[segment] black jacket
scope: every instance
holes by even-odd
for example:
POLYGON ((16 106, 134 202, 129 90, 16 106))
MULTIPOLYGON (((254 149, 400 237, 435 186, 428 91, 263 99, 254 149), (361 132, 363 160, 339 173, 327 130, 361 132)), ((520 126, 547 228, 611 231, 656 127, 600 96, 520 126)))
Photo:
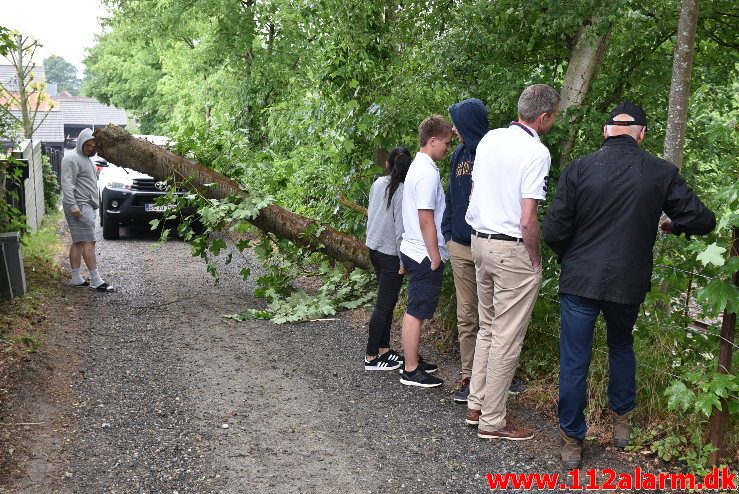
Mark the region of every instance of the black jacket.
POLYGON ((445 196, 446 202, 445 212, 442 219, 441 230, 445 241, 453 240, 458 243, 469 246, 471 242, 471 227, 467 224, 465 217, 469 203, 472 186, 471 174, 475 159, 477 146, 482 138, 488 132, 489 128, 486 106, 479 100, 471 98, 452 105, 450 109, 452 120, 463 140, 453 151, 450 162, 450 178, 449 187, 445 196))
POLYGON ((653 263, 653 249, 662 210, 673 220, 673 233, 706 234, 715 228, 715 216, 696 196, 672 164, 640 149, 635 140, 629 136, 609 137, 599 150, 572 162, 561 175, 554 199, 543 224, 543 239, 561 259, 560 293, 625 304, 641 304, 649 290, 653 263))

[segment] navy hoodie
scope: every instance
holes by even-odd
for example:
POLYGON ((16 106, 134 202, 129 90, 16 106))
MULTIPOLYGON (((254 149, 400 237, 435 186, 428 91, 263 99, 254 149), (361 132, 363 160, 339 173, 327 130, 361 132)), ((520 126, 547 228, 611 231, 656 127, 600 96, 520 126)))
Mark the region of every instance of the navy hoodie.
POLYGON ((446 206, 442 222, 441 229, 445 241, 452 240, 460 244, 469 246, 471 242, 471 227, 466 223, 465 216, 468 208, 472 185, 471 175, 478 145, 483 136, 488 132, 489 128, 487 109, 480 100, 472 98, 464 100, 449 107, 449 111, 453 122, 463 141, 455 149, 452 154, 450 164, 450 177, 449 188, 446 194, 446 206))

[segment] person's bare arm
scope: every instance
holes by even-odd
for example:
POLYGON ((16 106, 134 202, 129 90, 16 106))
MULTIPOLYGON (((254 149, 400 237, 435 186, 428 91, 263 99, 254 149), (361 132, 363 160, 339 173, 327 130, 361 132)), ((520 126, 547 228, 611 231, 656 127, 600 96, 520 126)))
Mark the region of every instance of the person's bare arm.
POLYGON ((431 264, 431 269, 436 270, 441 264, 441 256, 439 250, 436 226, 434 220, 434 210, 426 209, 418 209, 420 229, 429 257, 431 264))
POLYGON ((541 262, 540 245, 540 231, 537 213, 538 205, 539 200, 527 198, 523 198, 522 203, 520 223, 523 240, 525 246, 527 250, 533 266, 535 270, 540 266, 541 262))

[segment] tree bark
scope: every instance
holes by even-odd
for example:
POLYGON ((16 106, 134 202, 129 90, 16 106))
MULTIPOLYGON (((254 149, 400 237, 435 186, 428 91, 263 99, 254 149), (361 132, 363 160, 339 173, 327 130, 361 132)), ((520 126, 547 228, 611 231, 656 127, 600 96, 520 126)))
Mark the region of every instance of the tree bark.
MULTIPOLYGON (((602 60, 608 45, 609 32, 595 38, 593 31, 599 24, 599 19, 593 17, 588 24, 581 26, 575 38, 575 43, 571 53, 561 93, 560 112, 566 112, 569 108, 582 105, 589 91, 596 72, 602 60)), ((570 125, 562 145, 560 156, 560 163, 565 164, 575 144, 580 117, 574 116, 569 121, 570 125)))
POLYGON ((665 159, 673 163, 680 170, 682 166, 687 115, 689 103, 690 87, 695 40, 699 6, 698 0, 683 0, 681 5, 676 46, 675 46, 672 76, 668 108, 668 116, 663 155, 665 159))
MULTIPOLYGON (((187 179, 200 193, 209 198, 222 199, 232 195, 249 196, 248 192, 242 190, 236 182, 194 161, 185 159, 150 142, 134 138, 130 133, 119 127, 110 125, 96 129, 94 135, 98 148, 98 154, 110 162, 145 173, 159 180, 165 180, 173 176, 181 180, 187 179)), ((367 248, 361 240, 273 204, 262 209, 256 218, 248 221, 261 230, 289 240, 297 244, 322 253, 335 260, 349 263, 368 270, 372 268, 367 248)))
POLYGON ((30 118, 28 103, 27 82, 25 78, 24 51, 24 40, 20 34, 16 34, 16 51, 13 60, 15 66, 19 97, 19 104, 21 115, 21 121, 25 139, 33 139, 33 122, 30 118))

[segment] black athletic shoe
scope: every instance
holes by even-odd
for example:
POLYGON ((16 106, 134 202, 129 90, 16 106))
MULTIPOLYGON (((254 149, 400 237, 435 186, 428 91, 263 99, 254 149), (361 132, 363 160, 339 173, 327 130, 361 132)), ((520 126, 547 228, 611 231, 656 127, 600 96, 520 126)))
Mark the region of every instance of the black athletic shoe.
POLYGON ((461 379, 458 384, 457 391, 452 395, 454 402, 459 403, 467 403, 470 390, 469 385, 470 381, 469 377, 461 379))
POLYGON ((436 372, 438 369, 438 365, 425 361, 419 354, 419 359, 418 361, 419 367, 427 373, 430 374, 436 372))
POLYGON ((364 363, 364 369, 367 371, 391 371, 397 369, 403 364, 399 362, 389 362, 381 358, 383 357, 377 357, 370 361, 365 356, 364 363))
POLYGON ((517 395, 527 389, 526 383, 522 380, 514 376, 510 386, 509 387, 508 393, 512 395, 517 395))
POLYGON ((404 363, 404 356, 392 349, 378 357, 388 362, 397 362, 404 363))
POLYGON ((426 388, 437 387, 442 385, 444 381, 443 380, 431 375, 418 367, 413 373, 409 373, 403 370, 400 375, 400 382, 405 385, 421 387, 426 388))

